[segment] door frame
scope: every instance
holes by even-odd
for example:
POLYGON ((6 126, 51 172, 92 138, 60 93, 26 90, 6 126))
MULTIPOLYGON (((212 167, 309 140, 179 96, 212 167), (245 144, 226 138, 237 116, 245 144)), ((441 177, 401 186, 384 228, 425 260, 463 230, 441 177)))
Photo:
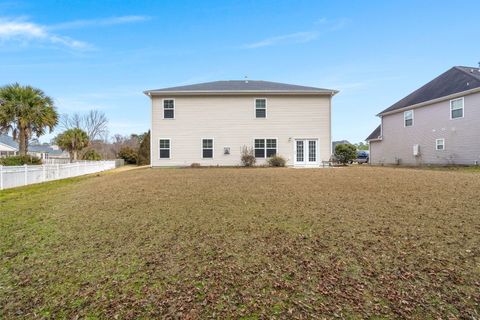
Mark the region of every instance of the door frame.
POLYGON ((299 167, 318 167, 320 162, 319 142, 319 138, 294 138, 293 141, 294 141, 293 146, 293 165, 299 167), (302 162, 297 162, 297 141, 303 141, 304 147, 304 161, 302 162), (309 162, 309 142, 311 141, 315 141, 316 146, 315 150, 316 156, 316 161, 314 162, 309 162))

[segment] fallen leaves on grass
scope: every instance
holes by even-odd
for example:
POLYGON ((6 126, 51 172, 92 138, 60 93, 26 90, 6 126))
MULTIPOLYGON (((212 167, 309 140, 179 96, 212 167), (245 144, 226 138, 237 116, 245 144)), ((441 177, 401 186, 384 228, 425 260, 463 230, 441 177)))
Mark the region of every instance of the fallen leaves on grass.
POLYGON ((143 169, 83 179, 51 186, 48 192, 37 189, 22 200, 10 194, 0 204, 0 314, 7 318, 106 318, 123 319, 150 318, 237 318, 252 319, 275 318, 303 319, 318 318, 476 318, 479 313, 480 206, 478 200, 480 181, 477 173, 430 171, 384 168, 342 168, 341 170, 229 169, 167 170, 143 169))

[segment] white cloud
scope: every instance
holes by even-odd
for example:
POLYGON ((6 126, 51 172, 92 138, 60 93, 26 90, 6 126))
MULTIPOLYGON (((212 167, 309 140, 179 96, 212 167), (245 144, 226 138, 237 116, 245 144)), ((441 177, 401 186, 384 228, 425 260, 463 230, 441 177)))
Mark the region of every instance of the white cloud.
POLYGON ((349 24, 350 20, 345 18, 333 19, 333 20, 322 17, 314 22, 314 25, 319 25, 323 26, 326 30, 332 31, 343 28, 344 27, 349 24))
POLYGON ((318 32, 314 31, 307 31, 305 32, 300 32, 289 34, 277 36, 269 38, 256 42, 244 45, 243 47, 250 49, 270 46, 283 44, 296 43, 305 43, 314 40, 319 36, 318 32))
POLYGON ((50 33, 45 26, 22 20, 12 20, 0 19, 0 41, 19 41, 25 43, 33 41, 47 42, 52 44, 64 46, 75 49, 86 49, 90 47, 88 43, 76 40, 68 37, 50 33))
POLYGON ((288 34, 267 38, 260 41, 255 42, 243 45, 242 48, 252 49, 270 46, 287 44, 300 43, 305 43, 316 40, 320 35, 330 32, 333 32, 343 28, 350 22, 344 18, 334 20, 330 20, 326 18, 320 18, 313 23, 314 26, 311 31, 307 31, 288 34))
POLYGON ((57 30, 91 27, 109 26, 130 23, 145 21, 151 18, 144 16, 129 15, 131 16, 123 16, 100 19, 81 20, 77 20, 49 26, 39 24, 20 18, 13 19, 9 18, 0 18, 0 42, 15 41, 25 44, 36 42, 48 43, 59 46, 80 50, 90 49, 93 47, 86 42, 74 39, 70 37, 57 34, 57 30))
POLYGON ((150 17, 147 16, 131 15, 129 16, 122 16, 106 18, 99 19, 77 20, 72 21, 58 24, 50 26, 49 29, 52 30, 70 29, 79 28, 101 26, 108 26, 124 24, 139 22, 150 20, 150 17))

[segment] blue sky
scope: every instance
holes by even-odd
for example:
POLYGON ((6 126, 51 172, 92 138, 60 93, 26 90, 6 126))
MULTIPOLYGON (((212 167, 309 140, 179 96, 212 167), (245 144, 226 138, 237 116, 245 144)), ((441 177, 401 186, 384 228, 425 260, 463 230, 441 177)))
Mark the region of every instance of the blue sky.
MULTIPOLYGON (((142 90, 208 81, 249 78, 315 86, 341 90, 333 102, 333 140, 347 139, 353 142, 362 141, 380 122, 374 115, 454 65, 476 66, 480 58, 479 23, 480 5, 479 1, 185 1, 4 1, 0 3, 0 85, 16 82, 37 86, 54 98, 60 113, 83 112, 94 108, 103 110, 109 118, 111 134, 139 133, 148 130, 150 105, 147 97, 142 94, 142 90)), ((51 139, 51 134, 41 140, 51 139)))

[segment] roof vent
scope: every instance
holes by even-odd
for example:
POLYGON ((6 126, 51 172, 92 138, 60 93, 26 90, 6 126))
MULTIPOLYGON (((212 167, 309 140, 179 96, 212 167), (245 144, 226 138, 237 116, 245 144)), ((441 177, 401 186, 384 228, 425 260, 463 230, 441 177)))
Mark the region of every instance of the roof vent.
POLYGON ((248 83, 248 77, 247 76, 243 77, 245 78, 245 83, 248 83))

